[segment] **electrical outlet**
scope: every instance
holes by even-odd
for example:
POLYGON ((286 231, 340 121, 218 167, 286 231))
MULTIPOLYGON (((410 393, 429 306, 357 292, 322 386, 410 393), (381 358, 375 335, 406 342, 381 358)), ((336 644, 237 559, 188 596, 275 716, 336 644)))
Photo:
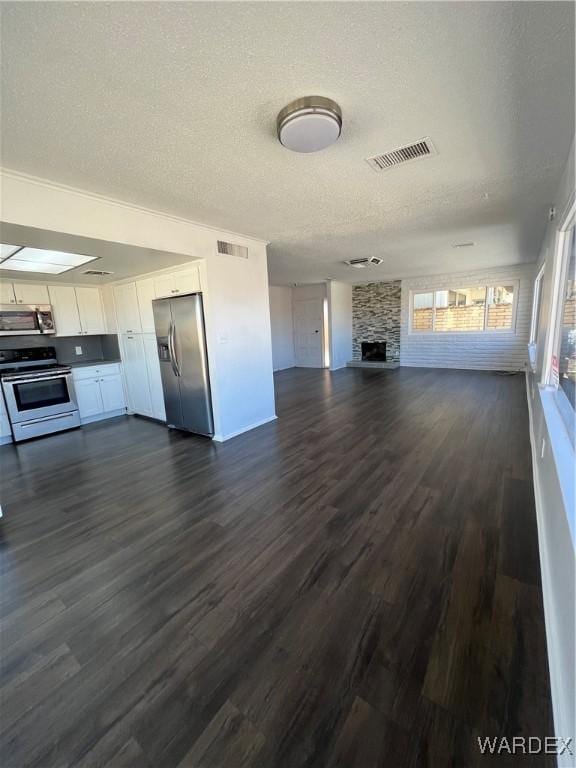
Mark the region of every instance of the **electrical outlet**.
POLYGON ((541 459, 545 458, 544 457, 545 450, 546 446, 546 443, 545 438, 542 438, 541 449, 541 459))
POLYGON ((78 345, 79 346, 75 346, 75 354, 78 355, 82 355, 82 347, 78 345))

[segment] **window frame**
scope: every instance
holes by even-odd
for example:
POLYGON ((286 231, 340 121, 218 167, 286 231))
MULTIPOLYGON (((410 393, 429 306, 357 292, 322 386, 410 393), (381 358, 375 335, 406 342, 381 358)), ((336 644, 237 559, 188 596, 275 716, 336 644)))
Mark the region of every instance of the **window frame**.
MULTIPOLYGON (((454 335, 470 335, 475 334, 479 335, 490 334, 516 334, 517 311, 520 286, 520 278, 507 279, 480 280, 469 282, 464 280, 464 287, 484 287, 486 291, 486 297, 484 311, 484 326, 482 330, 464 330, 436 331, 435 326, 436 304, 436 292, 441 291, 448 291, 452 289, 441 284, 437 287, 417 288, 410 289, 409 306, 409 318, 408 331, 409 335, 426 335, 435 334, 440 337, 448 337, 454 335), (511 328, 487 328, 488 306, 488 289, 496 286, 511 285, 514 289, 514 296, 512 306, 511 328), (414 297, 419 294, 427 294, 431 292, 433 297, 432 308, 432 328, 428 330, 414 330, 413 325, 414 297)), ((457 281, 450 284, 463 286, 457 281)))
POLYGON ((536 276, 534 282, 531 321, 529 344, 537 344, 538 329, 541 307, 540 303, 542 299, 543 282, 545 274, 546 262, 541 267, 536 276))
POLYGON ((576 194, 574 191, 559 224, 554 241, 551 305, 549 310, 550 324, 545 350, 545 354, 540 387, 551 394, 557 411, 560 415, 573 448, 576 443, 575 411, 559 382, 554 382, 552 374, 552 360, 554 355, 558 356, 560 351, 562 316, 564 305, 565 282, 571 254, 570 247, 573 236, 576 244, 576 194))

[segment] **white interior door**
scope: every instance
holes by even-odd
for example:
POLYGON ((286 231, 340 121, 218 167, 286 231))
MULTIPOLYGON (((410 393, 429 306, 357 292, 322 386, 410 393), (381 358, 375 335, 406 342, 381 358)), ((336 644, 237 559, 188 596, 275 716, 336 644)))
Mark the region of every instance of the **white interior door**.
POLYGON ((323 341, 323 299, 319 298, 299 299, 294 302, 294 310, 295 361, 297 367, 315 367, 320 368, 324 366, 323 341))

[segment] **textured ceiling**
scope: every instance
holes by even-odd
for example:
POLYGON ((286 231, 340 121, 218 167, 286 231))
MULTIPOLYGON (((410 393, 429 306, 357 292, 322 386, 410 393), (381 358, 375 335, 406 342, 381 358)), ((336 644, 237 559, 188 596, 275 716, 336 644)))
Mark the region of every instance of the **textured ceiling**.
POLYGON ((554 192, 574 131, 574 5, 561 2, 355 3, 103 3, 2 3, 2 165, 11 168, 220 227, 270 240, 270 274, 273 283, 303 282, 330 277, 355 281, 367 275, 339 264, 345 258, 378 254, 385 263, 369 272, 370 280, 535 260, 554 192), (343 136, 333 147, 313 155, 298 155, 283 148, 275 138, 275 115, 290 99, 315 93, 336 99, 344 112, 343 136), (438 156, 376 174, 363 158, 430 136, 438 149, 438 156), (453 250, 453 242, 475 241, 475 248, 453 250))

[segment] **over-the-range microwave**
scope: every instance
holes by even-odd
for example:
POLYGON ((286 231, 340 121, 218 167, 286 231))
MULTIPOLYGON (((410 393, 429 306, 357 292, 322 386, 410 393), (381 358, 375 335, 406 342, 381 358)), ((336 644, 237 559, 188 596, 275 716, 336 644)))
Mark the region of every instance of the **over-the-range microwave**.
POLYGON ((0 309, 0 336, 44 334, 54 334, 56 329, 51 305, 25 305, 1 304, 0 309))

